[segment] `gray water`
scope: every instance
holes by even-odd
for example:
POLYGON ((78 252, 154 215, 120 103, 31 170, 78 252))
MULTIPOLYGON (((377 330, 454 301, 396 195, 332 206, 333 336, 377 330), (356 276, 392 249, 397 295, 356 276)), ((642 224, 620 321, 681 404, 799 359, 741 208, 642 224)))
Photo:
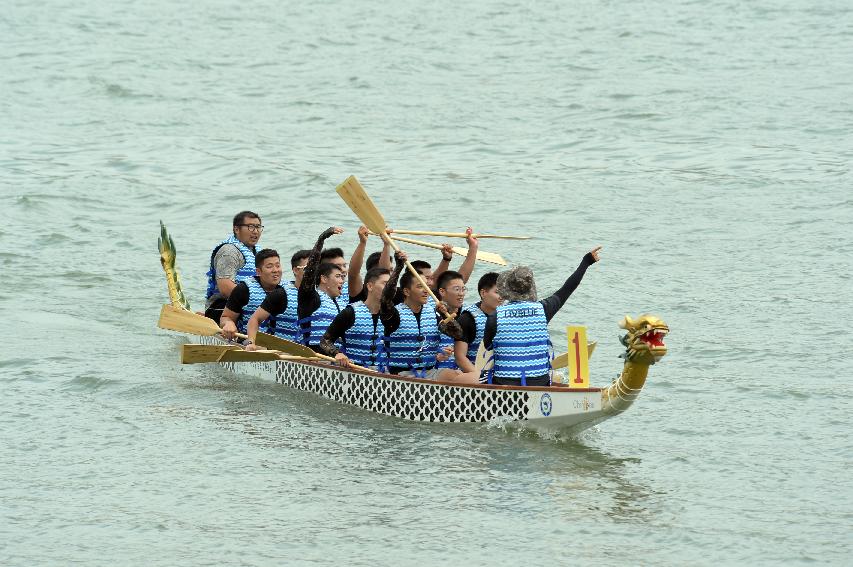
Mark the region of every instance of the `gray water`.
MULTIPOLYGON (((0 263, 6 340, 0 360, 0 564, 207 565, 348 564, 352 565, 685 564, 850 564, 853 559, 853 501, 850 386, 853 244, 853 5, 845 1, 667 2, 235 2, 9 2, 0 11, 0 263), (357 174, 393 227, 532 234, 530 243, 484 241, 481 248, 534 267, 541 294, 551 293, 596 243, 604 255, 551 325, 554 341, 565 344, 565 325, 584 324, 599 347, 591 361, 592 385, 607 385, 620 369, 617 321, 625 314, 655 313, 670 324, 669 355, 651 370, 647 387, 631 411, 577 437, 547 438, 501 427, 416 424, 376 415, 214 368, 178 365, 178 345, 187 338, 155 328, 159 306, 168 298, 155 244, 162 218, 178 246, 178 263, 194 307, 202 306, 206 261, 238 209, 258 210, 267 228, 261 243, 288 255, 334 223, 348 230, 333 243, 353 249, 357 220, 332 191, 349 174, 357 174)), ((433 251, 409 249, 411 254, 436 261, 433 251)))

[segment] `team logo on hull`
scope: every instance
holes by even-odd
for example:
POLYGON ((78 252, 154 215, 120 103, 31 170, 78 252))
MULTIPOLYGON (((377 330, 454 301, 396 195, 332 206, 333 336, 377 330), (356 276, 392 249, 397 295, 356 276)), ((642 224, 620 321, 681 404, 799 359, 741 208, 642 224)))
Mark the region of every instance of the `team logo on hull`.
POLYGON ((540 400, 540 410, 543 416, 548 417, 552 410, 553 405, 551 397, 548 393, 544 393, 540 400))

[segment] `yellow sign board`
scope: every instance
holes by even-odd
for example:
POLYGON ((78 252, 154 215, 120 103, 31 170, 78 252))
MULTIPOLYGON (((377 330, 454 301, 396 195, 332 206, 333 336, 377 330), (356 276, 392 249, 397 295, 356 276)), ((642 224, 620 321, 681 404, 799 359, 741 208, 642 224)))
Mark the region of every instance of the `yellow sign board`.
POLYGON ((568 344, 568 375, 570 388, 589 388, 589 372, 586 327, 582 326, 567 326, 568 344))

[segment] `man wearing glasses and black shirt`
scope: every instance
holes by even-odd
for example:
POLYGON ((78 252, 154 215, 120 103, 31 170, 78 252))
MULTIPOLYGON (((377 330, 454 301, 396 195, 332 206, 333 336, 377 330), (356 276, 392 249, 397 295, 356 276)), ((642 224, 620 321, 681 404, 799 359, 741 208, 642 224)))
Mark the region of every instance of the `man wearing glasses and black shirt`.
POLYGON ((242 211, 233 218, 233 233, 216 246, 211 254, 210 267, 207 273, 208 283, 206 294, 206 316, 218 322, 229 297, 237 283, 256 276, 255 263, 256 247, 264 227, 261 223, 261 218, 256 213, 249 211, 242 211))

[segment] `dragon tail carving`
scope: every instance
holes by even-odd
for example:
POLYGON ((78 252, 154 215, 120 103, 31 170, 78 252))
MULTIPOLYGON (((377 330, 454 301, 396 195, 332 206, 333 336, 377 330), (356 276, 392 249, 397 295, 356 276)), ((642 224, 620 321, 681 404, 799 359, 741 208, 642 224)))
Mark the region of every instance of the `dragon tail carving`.
POLYGON ((176 249, 173 241, 162 221, 160 221, 161 230, 158 245, 160 256, 162 266, 166 275, 169 296, 172 306, 190 310, 190 305, 183 291, 178 271, 176 265, 176 249))

